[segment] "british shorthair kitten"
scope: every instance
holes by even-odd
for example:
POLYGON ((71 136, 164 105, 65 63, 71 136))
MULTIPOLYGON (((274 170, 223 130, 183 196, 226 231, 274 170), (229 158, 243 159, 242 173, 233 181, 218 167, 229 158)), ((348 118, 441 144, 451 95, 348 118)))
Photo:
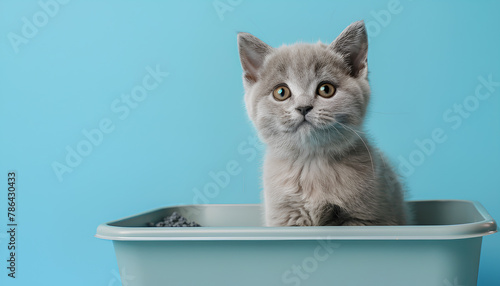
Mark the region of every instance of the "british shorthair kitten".
POLYGON ((298 43, 293 45, 272 48, 251 34, 238 33, 239 54, 242 66, 246 108, 249 116, 256 128, 260 138, 267 146, 263 171, 263 195, 266 226, 371 225, 405 225, 407 215, 402 187, 397 176, 382 153, 370 143, 363 130, 363 124, 370 96, 370 88, 368 80, 367 57, 368 40, 364 22, 360 21, 350 25, 329 46, 320 42, 313 44, 298 43))

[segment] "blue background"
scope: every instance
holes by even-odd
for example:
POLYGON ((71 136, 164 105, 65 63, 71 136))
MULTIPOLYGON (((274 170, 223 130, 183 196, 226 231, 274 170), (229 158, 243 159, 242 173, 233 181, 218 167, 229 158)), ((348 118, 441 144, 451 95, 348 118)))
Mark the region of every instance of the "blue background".
MULTIPOLYGON (((455 104, 472 103, 479 76, 500 82, 500 3, 493 1, 400 1, 398 5, 391 1, 273 1, 74 1, 59 5, 59 10, 24 43, 12 45, 9 35, 23 36, 23 16, 32 23, 37 14, 43 25, 43 8, 35 1, 0 1, 0 181, 6 180, 8 170, 18 171, 18 279, 9 279, 5 267, 7 237, 5 231, 7 207, 6 190, 0 197, 0 285, 120 285, 115 257, 111 242, 94 238, 96 227, 101 223, 165 205, 198 203, 194 189, 201 190, 215 181, 208 173, 224 171, 228 163, 235 161, 242 170, 231 178, 228 185, 204 198, 208 203, 258 203, 260 199, 260 170, 262 151, 259 145, 250 143, 256 136, 244 109, 240 66, 236 43, 236 32, 247 30, 274 47, 285 43, 331 41, 351 22, 365 18, 369 34, 369 62, 372 100, 366 126, 375 141, 398 166, 402 157, 409 160, 413 153, 414 171, 405 173, 411 199, 459 199, 480 201, 495 219, 500 219, 500 87, 496 87, 489 99, 481 100, 460 123, 446 121, 442 116, 455 104), (82 131, 95 129, 105 117, 112 122, 114 129, 60 180, 53 168, 54 161, 66 165, 67 146, 74 149, 86 139, 82 131), (123 120, 111 105, 121 97, 141 85, 148 67, 169 73, 123 120), (424 157, 419 157, 415 140, 429 139, 436 128, 440 128, 447 138, 424 157), (214 5, 226 5, 227 10, 218 13, 214 5)), ((499 234, 484 237, 478 285, 493 285, 500 280, 500 238, 499 234)))

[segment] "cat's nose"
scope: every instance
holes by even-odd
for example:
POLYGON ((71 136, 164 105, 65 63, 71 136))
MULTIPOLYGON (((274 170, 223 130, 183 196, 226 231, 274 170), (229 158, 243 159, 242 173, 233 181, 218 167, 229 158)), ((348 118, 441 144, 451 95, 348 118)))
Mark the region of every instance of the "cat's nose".
POLYGON ((299 107, 295 109, 304 116, 311 110, 313 109, 313 106, 302 106, 304 107, 299 107))

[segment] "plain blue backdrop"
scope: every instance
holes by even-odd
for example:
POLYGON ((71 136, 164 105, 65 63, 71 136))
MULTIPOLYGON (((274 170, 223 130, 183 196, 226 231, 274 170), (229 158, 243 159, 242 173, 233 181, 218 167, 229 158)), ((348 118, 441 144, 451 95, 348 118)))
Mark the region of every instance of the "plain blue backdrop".
MULTIPOLYGON (((500 219, 500 86, 482 86, 481 92, 491 96, 477 99, 476 90, 482 78, 500 82, 500 5, 498 1, 261 1, 62 1, 43 0, 39 1, 0 1, 0 182, 7 181, 7 172, 14 169, 18 174, 18 266, 16 279, 8 278, 5 263, 7 256, 7 186, 0 195, 0 285, 120 285, 117 266, 111 242, 94 238, 96 227, 101 223, 166 205, 198 203, 258 203, 260 199, 260 166, 263 153, 244 109, 240 66, 236 43, 237 31, 250 32, 273 46, 297 42, 330 42, 351 22, 364 18, 369 32, 369 61, 372 100, 366 126, 373 139, 388 155, 405 176, 411 199, 459 199, 480 201, 495 219, 500 219), (230 182, 204 195, 203 190, 216 183, 210 174, 224 171, 229 163, 238 165, 240 172, 230 177, 230 182), (436 129, 445 139, 429 142, 436 129), (78 158, 71 150, 85 154, 78 158)), ((484 237, 478 285, 498 285, 500 278, 500 234, 484 237)))

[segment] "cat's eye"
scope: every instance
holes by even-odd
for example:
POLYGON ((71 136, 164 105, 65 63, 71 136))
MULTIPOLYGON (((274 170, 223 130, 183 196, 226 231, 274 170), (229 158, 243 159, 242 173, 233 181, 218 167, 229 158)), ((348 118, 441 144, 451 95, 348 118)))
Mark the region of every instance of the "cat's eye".
POLYGON ((332 97, 335 93, 336 89, 335 88, 332 84, 328 83, 322 83, 318 86, 317 93, 318 95, 324 97, 324 98, 328 98, 332 97))
POLYGON ((291 93, 288 87, 284 86, 279 86, 275 88, 273 92, 273 96, 276 100, 281 101, 288 99, 291 95, 291 93))

